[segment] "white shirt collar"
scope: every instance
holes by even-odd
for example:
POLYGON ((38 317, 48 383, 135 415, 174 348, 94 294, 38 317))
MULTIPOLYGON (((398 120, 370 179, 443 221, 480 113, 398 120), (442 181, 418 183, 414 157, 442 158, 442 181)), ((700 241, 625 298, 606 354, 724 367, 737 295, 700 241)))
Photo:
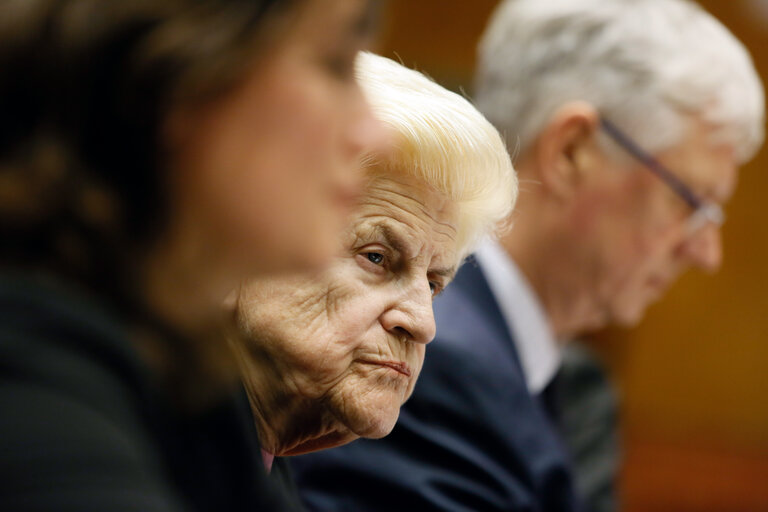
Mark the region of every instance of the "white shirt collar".
POLYGON ((530 394, 539 394, 552 379, 560 366, 561 358, 560 349, 545 313, 535 293, 516 265, 503 248, 495 241, 485 240, 474 254, 513 337, 530 394))

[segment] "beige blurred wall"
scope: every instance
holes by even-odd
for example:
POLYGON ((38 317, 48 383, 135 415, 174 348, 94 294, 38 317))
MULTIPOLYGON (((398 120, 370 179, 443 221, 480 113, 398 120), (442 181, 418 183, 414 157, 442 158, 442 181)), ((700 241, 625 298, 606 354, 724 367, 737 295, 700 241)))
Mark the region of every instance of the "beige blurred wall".
MULTIPOLYGON (((727 208, 728 220, 723 231, 725 259, 723 268, 715 277, 694 273, 685 276, 663 301, 651 308, 641 326, 632 330, 614 330, 595 336, 594 344, 607 359, 624 396, 627 462, 623 478, 624 510, 634 512, 724 511, 737 512, 768 510, 768 199, 768 151, 762 150, 756 159, 743 168, 737 193, 727 208)), ((426 72, 451 89, 471 91, 476 41, 496 1, 487 0, 389 0, 378 51, 426 72)), ((762 77, 768 76, 768 0, 705 0, 699 2, 724 22, 750 48, 762 77)))

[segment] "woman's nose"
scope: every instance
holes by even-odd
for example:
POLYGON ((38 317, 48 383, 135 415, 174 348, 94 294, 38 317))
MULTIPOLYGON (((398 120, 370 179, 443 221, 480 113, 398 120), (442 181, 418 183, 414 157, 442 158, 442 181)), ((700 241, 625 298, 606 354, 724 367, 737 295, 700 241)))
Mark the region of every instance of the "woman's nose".
POLYGON ((389 332, 401 337, 405 336, 410 341, 418 343, 429 343, 435 337, 436 329, 433 311, 431 292, 427 283, 426 290, 421 287, 411 289, 380 317, 382 326, 389 332))

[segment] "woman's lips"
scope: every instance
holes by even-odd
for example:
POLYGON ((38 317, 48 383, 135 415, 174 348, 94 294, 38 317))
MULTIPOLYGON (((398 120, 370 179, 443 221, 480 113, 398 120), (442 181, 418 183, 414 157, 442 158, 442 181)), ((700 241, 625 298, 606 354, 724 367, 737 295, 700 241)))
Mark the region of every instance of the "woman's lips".
POLYGON ((363 361, 366 363, 386 367, 391 369, 407 377, 411 377, 411 372, 407 364, 403 362, 395 361, 363 361))

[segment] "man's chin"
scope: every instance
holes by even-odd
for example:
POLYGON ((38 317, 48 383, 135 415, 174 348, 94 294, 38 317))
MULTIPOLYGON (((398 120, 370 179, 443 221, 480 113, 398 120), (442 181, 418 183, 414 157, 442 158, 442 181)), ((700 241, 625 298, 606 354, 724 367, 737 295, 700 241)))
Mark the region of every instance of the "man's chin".
POLYGON ((641 304, 633 304, 623 308, 620 308, 616 311, 614 313, 611 324, 623 328, 634 328, 641 322, 645 315, 648 304, 641 304))
POLYGON ((636 327, 644 317, 645 313, 650 301, 639 301, 635 301, 622 303, 618 301, 603 303, 603 308, 593 310, 591 315, 582 315, 579 327, 574 334, 585 334, 602 330, 610 327, 631 328, 636 327))

